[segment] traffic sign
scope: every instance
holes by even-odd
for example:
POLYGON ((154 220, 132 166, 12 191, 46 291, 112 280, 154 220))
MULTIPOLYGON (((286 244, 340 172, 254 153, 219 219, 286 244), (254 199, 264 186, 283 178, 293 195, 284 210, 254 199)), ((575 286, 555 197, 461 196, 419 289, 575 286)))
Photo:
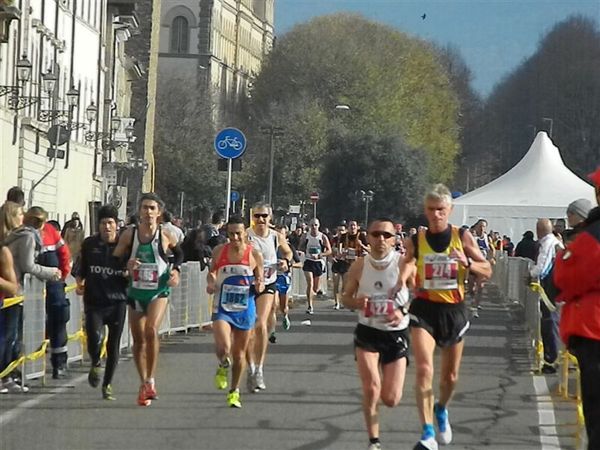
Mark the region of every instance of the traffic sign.
POLYGON ((217 154, 222 158, 231 159, 239 158, 244 152, 246 148, 246 137, 239 129, 230 127, 222 129, 216 136, 214 140, 214 148, 217 154))
POLYGON ((310 197, 311 202, 315 203, 318 202, 319 198, 319 196, 318 192, 313 192, 312 194, 311 192, 309 199, 310 197))
POLYGON ((47 135, 47 138, 53 146, 61 146, 69 140, 70 136, 70 132, 65 126, 59 125, 54 125, 49 128, 47 135))
POLYGON ((232 190, 231 193, 231 200, 232 202, 236 202, 239 201, 240 197, 240 195, 238 191, 232 190))

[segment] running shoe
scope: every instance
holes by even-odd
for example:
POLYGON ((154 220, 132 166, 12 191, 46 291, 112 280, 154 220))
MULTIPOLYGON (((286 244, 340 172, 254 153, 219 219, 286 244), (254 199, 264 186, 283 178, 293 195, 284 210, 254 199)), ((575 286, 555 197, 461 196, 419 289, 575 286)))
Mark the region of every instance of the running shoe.
POLYGON ((234 408, 241 408, 242 406, 240 399, 240 392, 237 390, 230 392, 227 395, 227 403, 229 407, 234 408))
POLYGON ((256 388, 259 390, 265 390, 266 388, 264 381, 263 373, 262 372, 258 372, 255 374, 255 378, 256 388))
POLYGON ((151 399, 148 398, 146 390, 146 383, 143 383, 140 387, 137 402, 139 406, 150 406, 151 404, 151 399))
POLYGON ((325 295, 324 294, 322 290, 318 290, 316 294, 316 295, 321 297, 325 295))
POLYGON ((225 390, 228 386, 228 368, 219 366, 217 369, 216 374, 214 379, 215 387, 220 390, 225 390))
POLYGON ((16 382, 12 379, 9 379, 9 381, 3 384, 3 388, 6 388, 9 393, 26 393, 29 391, 29 387, 25 385, 22 385, 16 382))
POLYGON ((146 389, 146 397, 151 400, 155 400, 159 398, 158 397, 154 382, 147 382, 145 383, 146 389))
POLYGON ((277 341, 276 335, 275 331, 272 331, 269 337, 269 342, 273 344, 275 344, 277 341))
POLYGON ((446 445, 451 443, 452 439, 452 431, 451 426, 449 422, 448 416, 448 412, 447 408, 443 407, 437 403, 435 403, 434 408, 434 413, 436 420, 438 428, 437 439, 441 444, 446 445))
POLYGON ((108 384, 110 385, 102 386, 102 396, 104 400, 114 401, 116 398, 113 394, 112 385, 108 384))
POLYGON ((291 322, 287 314, 283 317, 282 325, 284 330, 289 330, 291 326, 291 322))
POLYGON ((438 450, 438 444, 434 437, 430 437, 426 439, 421 439, 413 448, 413 450, 438 450))
POLYGON ((256 379, 254 374, 250 371, 248 371, 247 376, 247 388, 248 392, 253 393, 258 391, 258 389, 256 385, 256 379))
POLYGON ((95 388, 99 385, 100 381, 100 376, 101 368, 98 366, 92 366, 89 371, 88 376, 88 382, 91 387, 95 388))
POLYGON ((306 311, 306 315, 307 314, 311 315, 314 314, 313 309, 313 307, 311 306, 309 306, 306 311))
POLYGON ((5 383, 1 382, 0 383, 0 394, 4 394, 8 393, 8 389, 5 385, 5 383))
POLYGON ((381 450, 382 448, 382 446, 380 442, 376 442, 378 443, 370 443, 367 449, 368 450, 381 450))
POLYGON ((335 303, 333 307, 334 310, 338 310, 340 309, 340 305, 339 303, 335 303))
POLYGON ((472 307, 474 308, 471 308, 472 317, 475 318, 479 318, 479 312, 477 308, 476 307, 472 307))

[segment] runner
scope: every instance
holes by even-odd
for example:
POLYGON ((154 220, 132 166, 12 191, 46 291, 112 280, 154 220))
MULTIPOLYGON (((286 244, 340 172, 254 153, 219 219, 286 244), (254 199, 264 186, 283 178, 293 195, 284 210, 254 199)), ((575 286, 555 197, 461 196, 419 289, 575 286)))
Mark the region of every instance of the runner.
POLYGON ((355 355, 363 393, 363 409, 369 440, 368 450, 382 449, 379 437, 379 399, 389 408, 398 405, 402 396, 406 369, 408 361, 409 321, 406 306, 408 299, 408 288, 403 289, 391 299, 389 294, 398 282, 402 260, 399 254, 394 250, 395 236, 393 223, 390 219, 382 218, 372 222, 368 229, 368 241, 371 247, 371 253, 358 259, 350 268, 347 277, 343 300, 345 306, 358 311, 358 324, 354 333, 355 355))
POLYGON ((448 418, 447 406, 453 395, 457 381, 464 343, 463 338, 469 327, 468 311, 464 303, 464 281, 468 269, 483 278, 491 277, 491 266, 482 254, 472 234, 467 230, 462 231, 448 224, 448 217, 452 208, 451 192, 443 184, 437 184, 425 197, 425 213, 430 229, 420 231, 407 242, 405 265, 401 269, 401 282, 397 289, 404 288, 417 266, 415 297, 410 306, 412 348, 416 365, 416 401, 423 430, 421 438, 415 446, 414 450, 435 450, 439 447, 433 425, 434 414, 438 425, 438 441, 443 444, 449 444, 452 440, 452 432, 448 418), (435 405, 432 385, 434 371, 433 356, 436 345, 441 347, 441 366, 439 399, 435 405))
MULTIPOLYGON (((289 241, 288 237, 288 228, 284 225, 280 225, 275 228, 281 235, 285 237, 292 252, 293 258, 292 264, 287 267, 286 271, 278 267, 276 283, 276 298, 273 306, 273 310, 269 325, 270 332, 269 341, 276 344, 276 335, 275 331, 276 317, 276 307, 278 304, 281 314, 283 315, 282 322, 282 326, 285 331, 289 330, 291 326, 291 322, 289 318, 289 294, 291 290, 292 277, 291 272, 292 268, 296 263, 300 262, 300 258, 296 250, 289 241)), ((281 260, 281 255, 278 250, 278 256, 281 260)))
POLYGON ((219 245, 214 249, 210 270, 207 276, 207 294, 215 294, 213 305, 213 330, 217 356, 219 363, 215 377, 215 384, 218 389, 225 390, 228 386, 228 368, 232 366, 231 388, 227 396, 227 403, 229 407, 241 408, 239 386, 245 363, 244 359, 247 349, 251 332, 255 324, 256 316, 255 293, 264 291, 263 268, 262 255, 247 242, 247 233, 241 218, 232 216, 226 226, 229 243, 219 245))
MULTIPOLYGON (((496 251, 490 236, 486 231, 487 229, 487 221, 484 219, 479 219, 473 227, 474 233, 474 237, 482 254, 488 261, 492 262, 494 259, 496 251)), ((478 276, 474 272, 470 272, 468 278, 469 290, 473 300, 472 314, 474 318, 479 318, 479 310, 482 309, 480 304, 485 280, 478 276)))
POLYGON ((305 260, 303 265, 303 269, 306 279, 307 285, 306 289, 307 303, 308 305, 306 313, 311 315, 314 313, 313 304, 314 295, 321 292, 319 288, 321 276, 325 273, 325 258, 332 253, 330 243, 326 235, 319 231, 320 222, 315 218, 310 221, 310 229, 301 243, 300 249, 305 253, 305 260))
POLYGON ((247 382, 249 392, 255 392, 265 389, 263 367, 266 355, 268 342, 268 321, 272 311, 276 288, 277 270, 286 270, 291 266, 292 252, 285 237, 270 228, 272 213, 271 207, 264 203, 258 203, 253 208, 253 225, 248 231, 248 237, 251 243, 261 254, 263 259, 265 289, 256 294, 257 321, 248 346, 248 377, 247 382), (282 258, 278 259, 278 250, 282 258))
POLYGON ((157 398, 154 375, 156 370, 159 350, 158 328, 162 321, 167 305, 170 288, 179 284, 180 268, 183 254, 175 236, 163 229, 159 222, 164 206, 162 201, 155 193, 146 193, 141 196, 139 208, 139 225, 127 228, 120 237, 114 256, 126 260, 130 281, 128 289, 129 320, 133 341, 133 354, 141 381, 138 399, 139 406, 149 406, 152 400, 157 398), (168 266, 167 251, 171 249, 175 261, 172 268, 168 266))
MULTIPOLYGON (((332 241, 332 254, 333 262, 331 268, 333 275, 333 293, 334 303, 333 310, 340 310, 340 299, 341 295, 344 290, 346 275, 350 267, 352 260, 347 259, 349 255, 347 231, 345 223, 338 225, 337 232, 332 241), (340 281, 341 283, 341 291, 340 288, 340 281)), ((349 249, 353 251, 355 249, 349 249)), ((354 259, 356 257, 354 253, 354 259)))
POLYGON ((118 211, 114 206, 104 205, 98 211, 99 233, 85 239, 82 244, 76 271, 77 293, 83 296, 88 351, 91 361, 91 366, 88 376, 89 386, 96 387, 100 384, 101 364, 100 358, 103 336, 103 327, 108 326, 108 337, 106 346, 107 357, 102 386, 102 397, 106 400, 115 400, 112 387, 112 379, 118 363, 120 348, 120 340, 124 325, 127 303, 127 279, 123 270, 119 267, 118 260, 112 256, 118 241, 117 229, 118 211))

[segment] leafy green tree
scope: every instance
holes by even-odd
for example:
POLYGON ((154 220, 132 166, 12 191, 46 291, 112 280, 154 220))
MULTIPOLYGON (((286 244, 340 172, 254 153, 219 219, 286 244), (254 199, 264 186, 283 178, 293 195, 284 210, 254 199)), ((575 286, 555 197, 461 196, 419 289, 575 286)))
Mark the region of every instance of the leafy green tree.
MULTIPOLYGON (((252 93, 252 128, 257 131, 260 125, 278 125, 284 127, 285 135, 277 144, 275 168, 277 190, 275 196, 276 204, 296 203, 299 195, 307 196, 310 191, 318 190, 325 161, 330 151, 329 143, 336 129, 344 129, 357 135, 378 135, 395 136, 404 141, 425 164, 428 170, 419 174, 426 180, 448 182, 453 176, 455 159, 459 149, 459 102, 450 78, 436 49, 431 45, 388 27, 351 14, 337 14, 317 18, 298 26, 280 38, 253 84, 252 93), (340 111, 335 105, 348 104, 350 110, 340 111)), ((248 188, 258 197, 267 191, 269 146, 258 134, 250 132, 260 144, 252 158, 252 164, 246 179, 261 180, 248 188)))
POLYGON ((428 185, 426 176, 428 165, 419 152, 409 146, 397 136, 359 135, 337 136, 325 161, 320 185, 322 189, 322 199, 319 203, 319 215, 325 223, 334 224, 343 219, 356 219, 364 222, 365 206, 358 191, 374 191, 374 197, 369 206, 369 217, 385 216, 400 221, 416 216, 421 212, 423 195, 428 185))

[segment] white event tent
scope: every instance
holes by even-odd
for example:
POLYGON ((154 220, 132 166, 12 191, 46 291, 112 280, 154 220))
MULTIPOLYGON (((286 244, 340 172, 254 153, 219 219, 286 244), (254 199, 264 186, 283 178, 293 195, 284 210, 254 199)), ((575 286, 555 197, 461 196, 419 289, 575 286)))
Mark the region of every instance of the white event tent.
POLYGON ((526 155, 509 171, 491 182, 454 200, 454 208, 450 217, 450 222, 458 226, 465 224, 471 226, 480 218, 485 218, 488 222, 488 229, 510 236, 514 242, 518 242, 525 231, 531 230, 535 233, 535 226, 538 218, 566 218, 566 208, 573 201, 580 198, 586 198, 596 204, 593 187, 581 179, 566 167, 557 148, 545 132, 539 132, 526 155))

